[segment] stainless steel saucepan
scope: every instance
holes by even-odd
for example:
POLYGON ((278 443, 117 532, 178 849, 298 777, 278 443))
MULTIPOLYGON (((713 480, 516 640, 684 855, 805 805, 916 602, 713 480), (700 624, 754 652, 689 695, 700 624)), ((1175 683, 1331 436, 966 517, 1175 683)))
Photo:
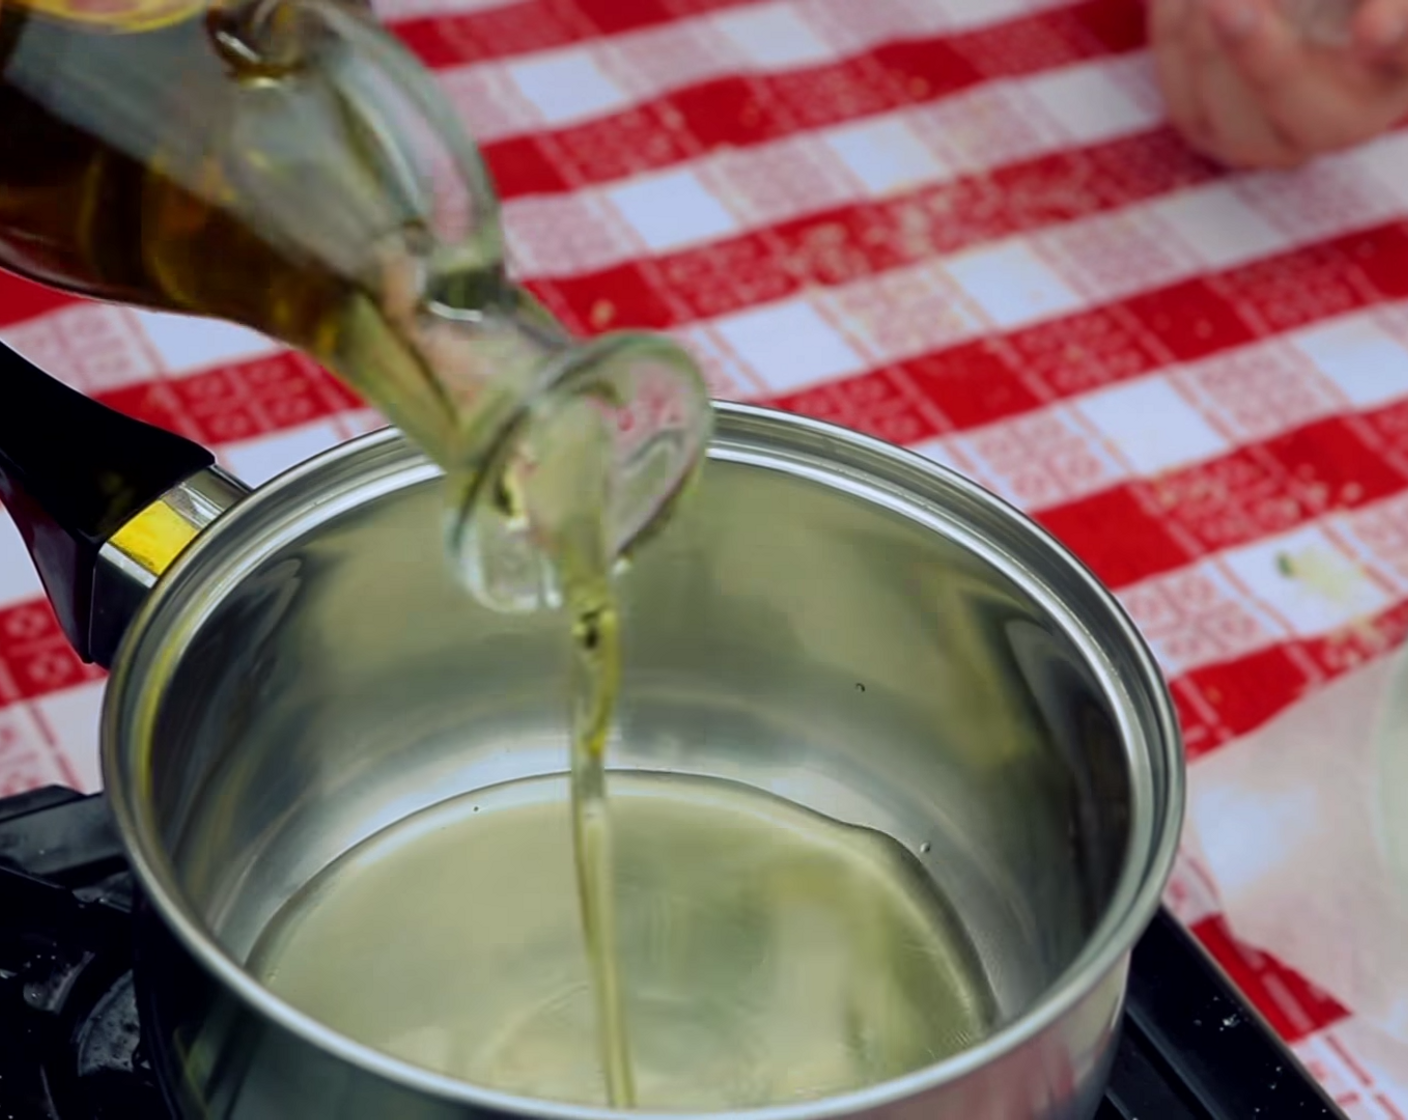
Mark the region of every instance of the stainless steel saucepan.
MULTIPOLYGON (((1155 910, 1176 846, 1183 802, 1182 753, 1171 703, 1146 647, 1111 595, 1051 537, 977 486, 914 455, 831 426, 759 409, 723 405, 700 490, 622 580, 626 669, 612 766, 724 777, 774 791, 836 818, 881 829, 914 850, 961 916, 1001 1011, 1000 1028, 975 1047, 904 1078, 841 1097, 741 1114, 768 1120, 850 1116, 968 1120, 1089 1118, 1097 1106, 1118 1030, 1129 952, 1155 910)), ((564 623, 550 614, 498 615, 477 606, 456 584, 440 549, 440 473, 392 430, 354 440, 251 492, 218 471, 201 448, 103 410, 0 347, 0 496, 20 523, 68 634, 84 657, 112 666, 101 730, 106 789, 147 902, 137 936, 145 1032, 174 1107, 183 1117, 228 1120, 432 1120, 499 1115, 585 1120, 619 1114, 507 1096, 427 1072, 343 1038, 267 992, 242 965, 266 922, 311 877, 364 838, 405 815, 482 786, 565 769, 564 623)))

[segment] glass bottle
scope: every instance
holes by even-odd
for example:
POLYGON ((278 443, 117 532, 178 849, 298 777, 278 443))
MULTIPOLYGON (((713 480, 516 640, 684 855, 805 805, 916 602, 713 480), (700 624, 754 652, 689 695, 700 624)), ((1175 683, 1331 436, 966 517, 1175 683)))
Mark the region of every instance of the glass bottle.
POLYGON ((87 296, 238 322, 306 351, 360 392, 446 469, 454 489, 451 540, 472 589, 489 605, 518 610, 556 602, 561 591, 552 558, 560 535, 580 531, 582 500, 600 501, 601 537, 610 562, 627 552, 669 507, 704 457, 711 416, 703 380, 686 354, 663 336, 615 333, 580 345, 506 273, 498 205, 486 168, 427 71, 354 0, 0 0, 0 267, 87 296))

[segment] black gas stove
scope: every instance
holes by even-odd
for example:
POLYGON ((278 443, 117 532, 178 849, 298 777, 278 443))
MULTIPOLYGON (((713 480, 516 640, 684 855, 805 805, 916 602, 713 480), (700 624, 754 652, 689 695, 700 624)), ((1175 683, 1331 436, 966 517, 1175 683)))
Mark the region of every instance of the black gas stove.
MULTIPOLYGON (((103 799, 51 788, 0 801, 0 1120, 173 1120, 145 1051, 132 968, 133 882, 103 799)), ((1167 914, 1160 914, 1134 953, 1128 1011, 1111 1086, 1097 1120, 1286 1120, 1340 1115, 1190 937, 1167 914)))

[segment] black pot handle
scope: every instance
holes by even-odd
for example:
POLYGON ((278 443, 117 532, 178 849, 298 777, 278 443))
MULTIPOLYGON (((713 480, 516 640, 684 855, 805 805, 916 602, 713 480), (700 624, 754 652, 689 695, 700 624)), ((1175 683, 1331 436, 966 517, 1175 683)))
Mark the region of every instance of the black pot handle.
POLYGON ((108 654, 94 649, 92 640, 93 584, 100 551, 115 533, 169 490, 213 464, 213 454, 191 441, 130 418, 92 401, 51 377, 9 347, 0 342, 0 499, 17 523, 62 626, 78 653, 88 662, 108 654))

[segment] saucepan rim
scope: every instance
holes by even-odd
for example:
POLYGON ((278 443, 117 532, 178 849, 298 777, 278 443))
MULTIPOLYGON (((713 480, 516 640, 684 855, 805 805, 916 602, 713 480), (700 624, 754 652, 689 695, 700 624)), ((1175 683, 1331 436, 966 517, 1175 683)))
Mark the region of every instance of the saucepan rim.
MULTIPOLYGON (((976 1046, 915 1072, 849 1093, 804 1102, 723 1113, 736 1120, 811 1120, 885 1106, 961 1080, 1022 1046, 1055 1024, 1121 965, 1157 908, 1175 856, 1183 815, 1184 789, 1182 744, 1174 709, 1152 654, 1118 601, 1073 555, 1025 515, 954 471, 890 444, 823 422, 753 406, 719 402, 711 459, 778 470, 825 483, 898 511, 978 553, 1021 586, 1064 629, 1100 680, 1119 724, 1131 789, 1130 833, 1124 865, 1105 912, 1077 958, 1029 1008, 976 1046), (954 502, 1014 535, 1026 557, 982 535, 964 530, 952 512, 954 502), (1082 601, 1084 619, 1064 604, 1074 595, 1082 601), (1050 575, 1034 571, 1033 556, 1050 575)), ((334 447, 268 482, 209 527, 173 566, 138 612, 115 660, 102 716, 103 770, 111 804, 138 880, 161 919, 206 970, 252 1009, 320 1050, 387 1080, 447 1101, 545 1120, 620 1120, 619 1110, 546 1101, 487 1089, 396 1059, 328 1028, 268 991, 214 939, 183 894, 143 789, 138 747, 157 710, 162 680, 175 664, 171 643, 182 649, 210 611, 262 557, 332 516, 440 473, 391 428, 334 447), (262 531, 239 544, 240 529, 298 491, 302 518, 287 518, 283 532, 262 531)), ((632 1117, 678 1120, 691 1114, 631 1112, 632 1117)))

